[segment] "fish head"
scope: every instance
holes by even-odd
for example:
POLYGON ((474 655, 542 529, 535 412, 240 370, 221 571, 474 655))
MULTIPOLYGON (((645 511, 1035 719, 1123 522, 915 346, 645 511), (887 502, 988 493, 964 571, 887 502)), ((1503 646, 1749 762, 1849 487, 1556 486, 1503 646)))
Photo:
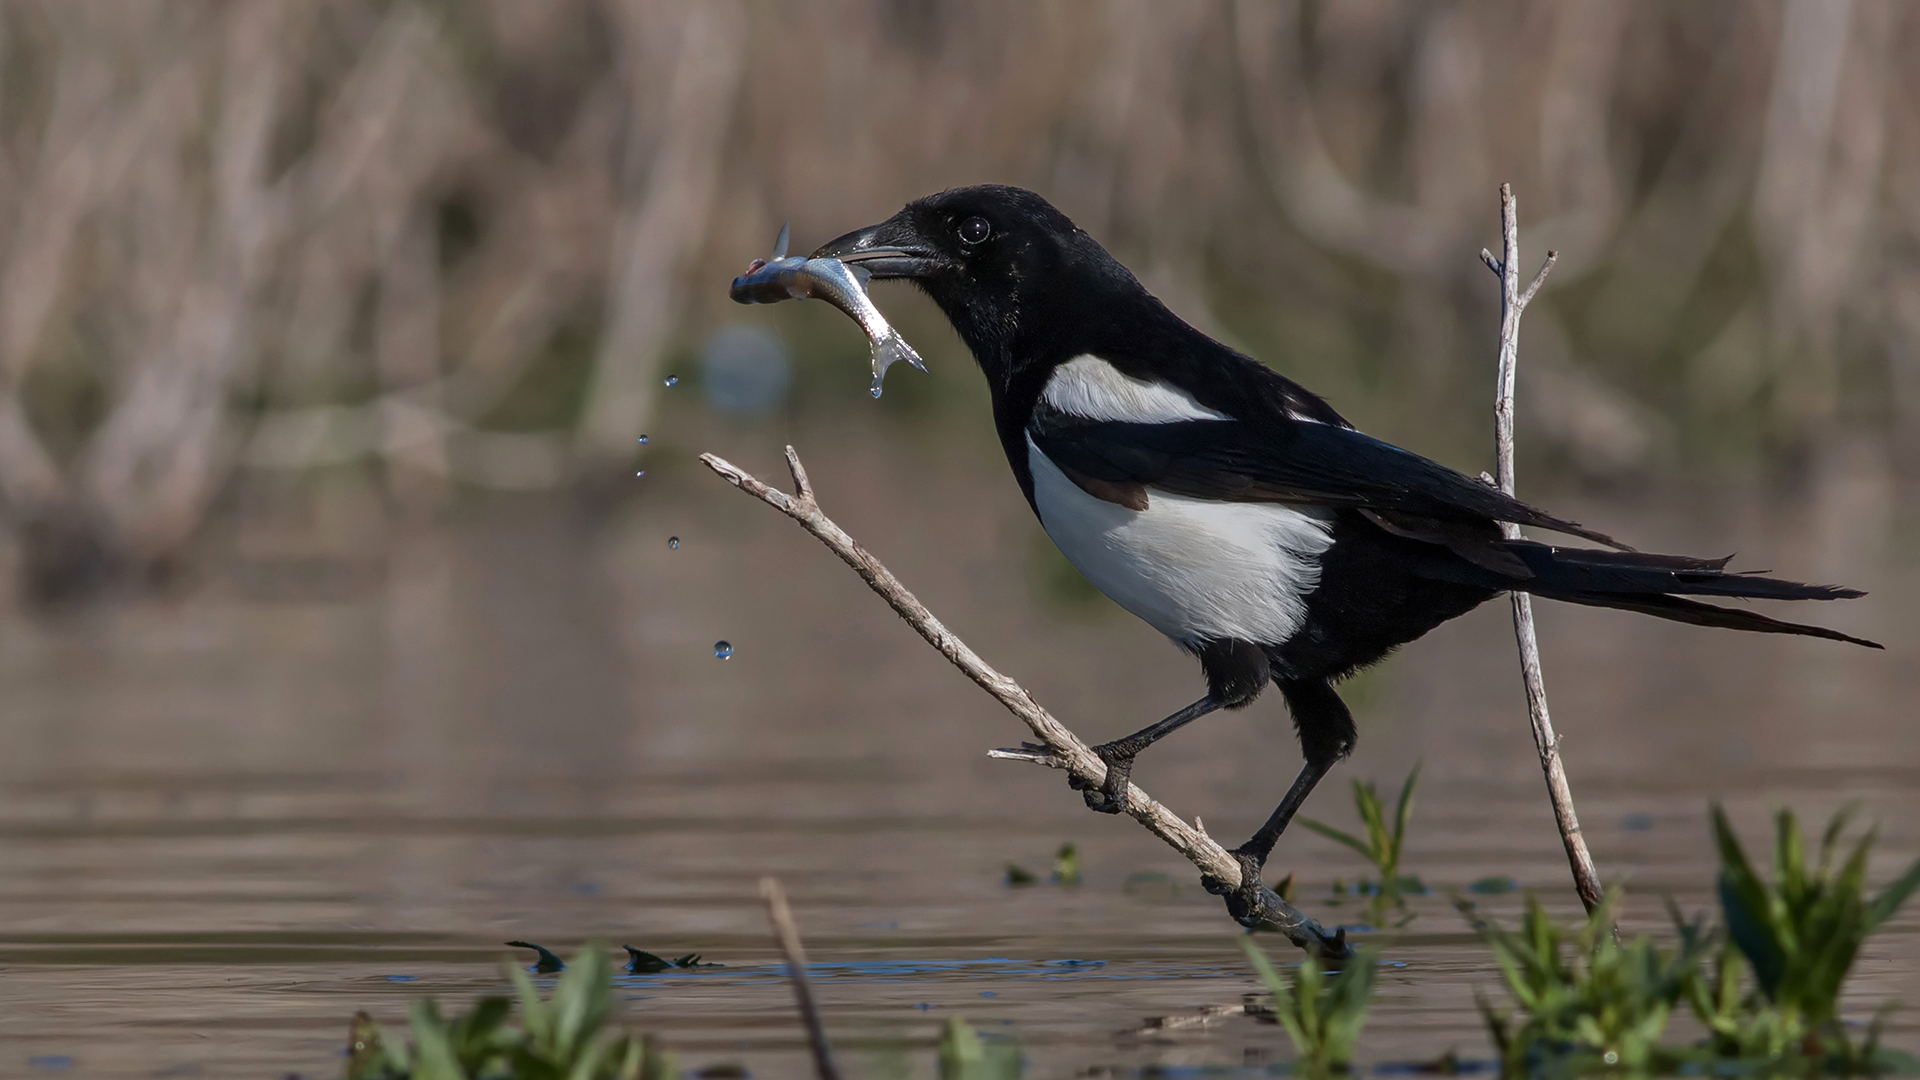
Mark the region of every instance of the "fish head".
POLYGON ((981 362, 991 366, 995 357, 1010 357, 1021 348, 1014 338, 1040 320, 1027 317, 1073 301, 1074 292, 1090 274, 1131 276, 1094 241, 1039 194, 1006 185, 983 185, 946 191, 911 202, 888 220, 833 239, 813 254, 817 258, 834 258, 869 272, 874 280, 901 279, 912 281, 938 304, 981 362))

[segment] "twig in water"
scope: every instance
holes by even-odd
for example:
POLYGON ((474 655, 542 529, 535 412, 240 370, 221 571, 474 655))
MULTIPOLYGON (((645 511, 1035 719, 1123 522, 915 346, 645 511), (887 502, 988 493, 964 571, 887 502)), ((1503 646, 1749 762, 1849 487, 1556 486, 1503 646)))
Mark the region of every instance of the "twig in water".
POLYGON ((777 881, 769 877, 761 880, 760 889, 767 906, 770 923, 793 981, 797 1002, 807 1033, 818 1080, 840 1080, 822 1020, 812 996, 806 969, 805 955, 783 891, 777 881))
MULTIPOLYGON (((1106 764, 1089 746, 1037 703, 1017 682, 993 669, 938 620, 882 564, 820 510, 805 471, 791 446, 785 456, 796 488, 793 496, 772 488, 714 454, 703 454, 700 459, 721 477, 795 520, 849 565, 933 647, 1028 726, 1041 743, 991 751, 990 756, 1062 769, 1096 788, 1105 777, 1106 764)), ((1240 863, 1206 833, 1198 818, 1190 825, 1134 785, 1129 790, 1127 813, 1201 869, 1205 887, 1225 897, 1229 913, 1244 926, 1281 932, 1297 946, 1331 957, 1344 957, 1348 951, 1343 931, 1330 934, 1257 880, 1244 881, 1240 863)))
MULTIPOLYGON (((1588 913, 1595 911, 1605 896, 1579 824, 1549 713, 1529 594, 1515 589, 1510 597, 1534 739, 1576 888, 1588 913)), ((1550 250, 1543 265, 1523 292, 1519 286, 1517 205, 1509 183, 1500 187, 1503 235, 1503 257, 1497 260, 1483 248, 1481 260, 1501 278, 1502 296, 1495 416, 1497 487, 1510 497, 1515 491, 1514 460, 1514 407, 1519 323, 1522 314, 1556 261, 1557 253, 1550 250)), ((1502 533, 1511 540, 1521 537, 1519 525, 1502 522, 1502 533)))

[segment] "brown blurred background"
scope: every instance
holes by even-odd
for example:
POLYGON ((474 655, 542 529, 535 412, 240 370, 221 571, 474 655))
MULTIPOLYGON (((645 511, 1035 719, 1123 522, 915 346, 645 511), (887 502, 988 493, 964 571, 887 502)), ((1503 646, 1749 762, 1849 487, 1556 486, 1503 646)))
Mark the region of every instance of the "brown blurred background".
MULTIPOLYGON (((804 453, 824 505, 974 646, 1091 739, 1117 736, 1192 699, 1198 672, 1159 637, 1091 592, 1044 538, 1007 474, 972 362, 931 304, 901 284, 875 293, 933 370, 896 369, 876 403, 858 329, 826 304, 731 305, 723 287, 790 219, 800 251, 945 187, 996 180, 1041 190, 1186 317, 1319 391, 1363 428, 1471 472, 1489 466, 1497 284, 1476 256, 1498 242, 1498 183, 1519 194, 1525 269, 1561 252, 1520 343, 1520 493, 1636 543, 1871 591, 1800 615, 1889 643, 1884 653, 1544 604, 1546 675, 1588 837, 1605 878, 1630 882, 1629 925, 1664 929, 1660 893, 1711 904, 1705 801, 1720 797, 1756 843, 1775 804, 1817 820, 1853 799, 1884 825, 1877 880, 1920 845, 1920 9, 1897 0, 1234 3, 635 0, 0 0, 0 977, 0 1073, 65 1055, 87 1076, 321 1074, 355 1008, 395 1021, 422 991, 453 1002, 499 987, 500 942, 519 937, 566 950, 592 936, 726 962, 710 979, 633 985, 625 1013, 704 1064, 746 1060, 760 1076, 803 1075, 806 1061, 768 948, 755 879, 783 877, 816 960, 939 963, 917 974, 841 972, 822 990, 836 1038, 929 1045, 948 1007, 1017 1032, 1046 1076, 1137 1065, 1241 1065, 1290 1055, 1276 1027, 1231 1026, 1168 1046, 1114 1041, 1144 1016, 1237 1002, 1253 985, 1218 900, 1142 829, 1087 813, 1054 773, 984 759, 1020 731, 792 523, 727 488, 693 460, 713 450, 773 480, 785 442, 804 453), (1063 840, 1082 845, 1084 887, 1007 889, 1007 862, 1042 870, 1063 840), (1106 966, 972 968, 999 956, 1106 966)), ((1349 684, 1361 745, 1307 812, 1351 828, 1348 779, 1398 780, 1425 759, 1406 867, 1439 887, 1501 874, 1574 906, 1527 729, 1505 604, 1488 604, 1349 684)), ((1159 798, 1233 840, 1260 821, 1298 765, 1286 712, 1273 697, 1157 747, 1135 777, 1159 798)), ((1370 1057, 1483 1053, 1473 999, 1498 979, 1436 892, 1384 980, 1370 1057)), ((1329 888, 1363 870, 1343 848, 1298 830, 1276 856, 1316 918, 1355 918, 1329 888)), ((1850 1016, 1920 988, 1920 916, 1908 915, 1864 960, 1850 1016)), ((1901 1013, 1889 1039, 1913 1047, 1920 1023, 1901 1013)))
MULTIPOLYGON (((1515 183, 1528 260, 1557 247, 1562 263, 1528 322, 1521 400, 1526 471, 1630 482, 1678 473, 1792 480, 1833 455, 1881 473, 1920 460, 1920 17, 1891 0, 1748 3, 969 3, 893 0, 795 5, 614 0, 316 0, 300 3, 12 0, 0 7, 0 479, 12 580, 27 597, 56 600, 249 554, 329 554, 325 506, 351 502, 349 533, 427 517, 466 491, 615 487, 675 362, 686 367, 729 320, 783 329, 770 363, 798 365, 787 408, 854 409, 840 372, 854 351, 831 320, 732 308, 720 287, 789 218, 805 247, 943 187, 991 180, 1036 187, 1107 244, 1184 315, 1317 388, 1369 429, 1472 465, 1484 439, 1493 286, 1474 256, 1496 237, 1495 185, 1515 183), (236 524, 239 548, 207 544, 211 522, 236 524)), ((972 399, 964 358, 955 359, 923 407, 972 399)), ((946 333, 923 309, 906 321, 924 339, 946 333)), ((753 335, 718 342, 720 355, 767 345, 753 335)), ((777 377, 749 406, 771 408, 788 384, 777 377)))

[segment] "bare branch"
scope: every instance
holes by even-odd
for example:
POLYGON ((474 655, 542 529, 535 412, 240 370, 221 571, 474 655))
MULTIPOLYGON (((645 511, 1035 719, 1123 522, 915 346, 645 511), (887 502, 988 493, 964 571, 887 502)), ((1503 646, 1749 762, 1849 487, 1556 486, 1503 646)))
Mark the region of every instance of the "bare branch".
POLYGON ((811 503, 814 499, 814 494, 806 471, 792 446, 787 446, 785 455, 798 497, 811 503))
MULTIPOLYGON (((1589 913, 1599 905, 1605 895, 1579 825, 1549 712, 1529 594, 1515 589, 1511 594, 1512 610, 1534 740, 1577 891, 1589 913)), ((1519 290, 1517 205, 1509 184, 1500 187, 1504 249, 1501 265, 1502 301, 1495 414, 1498 488, 1507 495, 1514 495, 1514 404, 1519 323, 1525 305, 1553 266, 1557 255, 1552 251, 1524 294, 1519 290)), ((1502 533, 1511 540, 1520 538, 1520 526, 1502 522, 1502 533)))
MULTIPOLYGON (((787 459, 801 494, 797 498, 769 487, 745 471, 712 454, 702 454, 701 461, 727 481, 792 518, 854 569, 888 604, 934 648, 1029 727, 1041 744, 991 752, 990 756, 1031 762, 1063 770, 1096 788, 1105 778, 1106 764, 1090 747, 1033 699, 1017 682, 991 667, 939 621, 889 570, 818 509, 795 451, 787 447, 787 459)), ((1330 934, 1254 878, 1245 877, 1240 862, 1195 824, 1190 825, 1136 786, 1129 785, 1128 813, 1202 871, 1203 886, 1226 898, 1228 910, 1243 926, 1280 932, 1298 946, 1334 957, 1347 954, 1343 931, 1330 934)))
POLYGON ((1484 265, 1498 277, 1502 275, 1504 271, 1501 263, 1484 247, 1480 253, 1480 257, 1484 265))
POLYGON ((1532 299, 1557 261, 1558 252, 1550 249, 1543 264, 1531 282, 1518 299, 1519 306, 1523 309, 1532 299))
POLYGON ((804 951, 783 890, 774 877, 761 878, 760 889, 768 910, 769 920, 793 981, 798 1007, 807 1031, 818 1080, 839 1080, 839 1074, 819 1011, 812 995, 804 951))

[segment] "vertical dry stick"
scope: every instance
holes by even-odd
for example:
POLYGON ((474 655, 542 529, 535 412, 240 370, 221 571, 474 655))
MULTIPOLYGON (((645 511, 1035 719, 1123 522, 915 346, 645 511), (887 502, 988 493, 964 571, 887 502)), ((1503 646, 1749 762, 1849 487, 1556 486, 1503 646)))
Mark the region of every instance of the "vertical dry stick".
POLYGON ((781 948, 793 982, 798 1006, 807 1031, 817 1077, 821 1080, 840 1080, 824 1027, 812 994, 805 968, 806 960, 783 890, 775 879, 768 877, 761 880, 760 886, 775 936, 781 948))
MULTIPOLYGON (((1576 887, 1589 913, 1602 901, 1604 893, 1578 822, 1548 708, 1529 595, 1516 589, 1511 595, 1514 622, 1535 743, 1576 887)), ((1514 495, 1514 408, 1518 332, 1521 315, 1554 264, 1558 253, 1549 250, 1546 260, 1524 292, 1519 287, 1517 206, 1509 184, 1501 185, 1503 256, 1499 261, 1483 248, 1482 259, 1502 280, 1502 299, 1495 415, 1498 486, 1506 495, 1514 495)), ((1512 540, 1520 537, 1519 525, 1502 522, 1503 535, 1512 540)))

